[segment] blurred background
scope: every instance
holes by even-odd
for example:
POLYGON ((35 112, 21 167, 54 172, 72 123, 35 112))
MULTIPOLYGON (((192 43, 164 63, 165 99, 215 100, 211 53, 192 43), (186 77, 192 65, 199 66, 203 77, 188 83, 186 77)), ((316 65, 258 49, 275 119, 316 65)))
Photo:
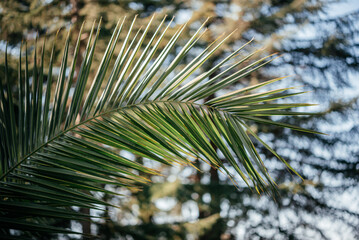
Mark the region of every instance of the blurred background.
MULTIPOLYGON (((189 167, 165 167, 134 156, 128 156, 138 161, 161 170, 165 177, 153 176, 153 183, 139 192, 116 189, 125 196, 111 197, 107 195, 97 196, 122 207, 118 209, 109 207, 103 212, 90 212, 103 217, 89 222, 60 222, 54 224, 71 227, 76 230, 97 235, 99 239, 324 239, 359 239, 359 78, 359 0, 325 0, 220 0, 216 1, 202 0, 145 0, 141 1, 93 0, 1 0, 0 5, 0 76, 3 76, 4 53, 6 44, 14 60, 19 54, 21 42, 25 39, 31 47, 38 35, 40 44, 47 38, 46 59, 50 58, 50 48, 58 29, 61 29, 55 44, 57 58, 60 62, 65 37, 71 25, 71 39, 75 42, 82 23, 86 21, 80 51, 84 51, 88 34, 94 20, 102 18, 103 24, 96 52, 96 62, 100 61, 114 27, 119 18, 127 16, 129 23, 138 13, 137 27, 146 24, 155 13, 154 27, 167 15, 167 23, 175 16, 167 35, 168 39, 176 27, 188 21, 187 29, 183 34, 180 41, 184 41, 209 17, 207 33, 183 62, 184 64, 193 58, 220 35, 237 29, 226 44, 200 71, 206 71, 231 52, 254 37, 253 43, 242 54, 264 46, 263 56, 276 52, 283 54, 280 58, 238 83, 232 88, 238 88, 281 76, 293 75, 271 88, 297 86, 309 92, 299 97, 293 97, 290 101, 316 103, 320 105, 303 110, 318 112, 316 116, 279 117, 274 120, 293 124, 327 133, 329 135, 312 135, 264 125, 253 125, 253 129, 298 171, 304 180, 292 175, 274 156, 258 143, 257 147, 270 173, 278 184, 282 198, 275 199, 264 195, 260 196, 243 185, 238 191, 226 176, 207 165, 198 163, 201 173, 189 167)), ((15 60, 10 65, 16 86, 17 65, 15 60)), ((76 235, 54 237, 62 239, 79 239, 76 235)))

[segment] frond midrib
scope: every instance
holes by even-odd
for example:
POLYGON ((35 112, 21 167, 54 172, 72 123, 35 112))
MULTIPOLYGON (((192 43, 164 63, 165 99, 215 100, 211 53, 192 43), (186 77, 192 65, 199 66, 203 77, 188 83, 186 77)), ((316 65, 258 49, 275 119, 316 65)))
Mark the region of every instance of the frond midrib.
POLYGON ((4 180, 7 176, 19 166, 27 159, 33 155, 44 147, 60 137, 76 128, 81 126, 93 120, 114 112, 118 112, 119 111, 136 107, 143 105, 146 105, 158 103, 168 103, 183 104, 196 106, 209 109, 212 109, 216 111, 223 112, 230 114, 231 113, 227 111, 207 104, 201 104, 189 101, 183 101, 165 100, 161 100, 157 101, 153 100, 151 101, 147 101, 129 105, 127 106, 121 106, 117 108, 106 111, 85 120, 68 128, 68 129, 61 131, 49 140, 39 146, 34 150, 23 157, 13 166, 8 170, 0 177, 0 181, 4 180))

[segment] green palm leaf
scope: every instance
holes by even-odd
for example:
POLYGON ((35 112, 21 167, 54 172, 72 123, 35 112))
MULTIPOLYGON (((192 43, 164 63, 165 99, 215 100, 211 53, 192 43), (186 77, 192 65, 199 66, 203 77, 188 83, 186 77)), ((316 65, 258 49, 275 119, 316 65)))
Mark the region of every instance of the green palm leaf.
POLYGON ((126 22, 125 18, 120 20, 115 28, 92 83, 89 76, 101 23, 93 25, 76 80, 75 69, 79 49, 82 27, 74 50, 72 63, 68 66, 70 41, 68 36, 64 46, 62 61, 53 97, 51 93, 54 47, 49 62, 47 83, 44 83, 44 44, 40 60, 40 66, 36 66, 37 58, 35 49, 33 72, 30 77, 27 49, 25 56, 25 74, 22 76, 21 53, 19 60, 19 99, 14 100, 7 67, 8 61, 5 55, 5 86, 0 85, 1 180, 0 187, 0 235, 9 236, 16 230, 30 232, 72 232, 68 230, 52 227, 47 223, 53 219, 83 219, 89 217, 73 210, 73 206, 100 209, 99 205, 110 205, 93 196, 94 192, 118 193, 103 189, 103 183, 129 188, 137 188, 139 184, 151 181, 138 173, 158 174, 158 172, 123 156, 119 150, 125 150, 142 157, 168 165, 178 164, 189 165, 196 159, 200 159, 225 172, 235 182, 235 177, 230 172, 228 165, 249 185, 260 191, 271 192, 276 188, 250 138, 249 134, 261 142, 293 171, 296 172, 248 127, 248 121, 275 125, 313 133, 317 132, 269 120, 266 116, 306 114, 286 110, 296 107, 307 106, 309 104, 273 104, 273 100, 289 97, 301 93, 286 93, 289 88, 257 93, 248 93, 282 78, 268 81, 207 100, 207 97, 232 84, 273 60, 271 56, 258 60, 238 70, 239 65, 253 56, 256 51, 236 61, 238 54, 247 44, 232 53, 211 69, 188 81, 189 77, 208 60, 211 56, 228 38, 213 43, 178 72, 176 68, 204 33, 205 22, 186 43, 168 66, 163 65, 187 25, 181 26, 160 51, 159 47, 171 22, 165 27, 165 18, 151 36, 147 36, 153 17, 142 32, 132 33, 136 17, 130 25, 114 64, 110 64, 126 22), (146 46, 142 46, 145 38, 149 39, 146 46), (87 84, 91 85, 89 91, 85 91, 87 84), (225 157, 225 162, 219 157, 220 153, 225 157), (19 115, 14 115, 17 107, 19 115))

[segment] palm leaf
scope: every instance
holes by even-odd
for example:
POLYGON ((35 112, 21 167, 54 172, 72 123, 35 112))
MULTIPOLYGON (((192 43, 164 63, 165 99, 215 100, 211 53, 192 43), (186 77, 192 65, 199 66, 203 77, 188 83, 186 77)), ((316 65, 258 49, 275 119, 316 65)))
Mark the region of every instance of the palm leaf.
POLYGON ((238 54, 247 44, 232 53, 211 69, 188 81, 194 72, 203 65, 228 38, 213 43, 178 72, 178 66, 204 33, 205 22, 186 43, 166 68, 164 64, 187 25, 181 26, 165 45, 164 49, 159 49, 171 21, 165 26, 165 18, 151 36, 147 36, 153 17, 142 32, 132 32, 136 17, 130 25, 114 64, 110 64, 125 25, 126 19, 120 20, 115 28, 92 82, 89 77, 101 23, 93 25, 76 80, 75 69, 83 25, 80 31, 71 62, 69 66, 70 30, 64 46, 62 61, 53 97, 51 93, 54 46, 49 63, 47 79, 44 83, 44 44, 40 58, 40 67, 36 65, 37 57, 35 48, 33 72, 30 77, 28 52, 25 48, 25 74, 22 75, 22 53, 19 59, 19 98, 15 102, 8 73, 8 60, 5 54, 5 87, 0 84, 0 130, 1 136, 0 231, 3 236, 9 236, 18 230, 26 232, 69 233, 70 230, 55 228, 45 223, 55 219, 83 219, 89 217, 73 210, 73 206, 100 209, 99 205, 110 205, 92 195, 96 192, 116 193, 103 188, 104 183, 133 189, 151 180, 138 173, 159 174, 154 170, 121 155, 122 149, 142 157, 168 165, 178 164, 189 165, 196 159, 200 159, 225 172, 236 183, 238 177, 230 173, 229 165, 244 182, 258 191, 272 192, 276 188, 252 142, 248 133, 264 144, 274 155, 278 157, 293 171, 289 164, 264 143, 247 125, 248 121, 282 126, 305 132, 316 132, 287 124, 270 121, 266 116, 306 114, 286 110, 296 107, 307 106, 307 104, 272 104, 273 100, 289 97, 299 93, 287 93, 288 88, 258 93, 247 93, 281 79, 275 79, 207 100, 207 97, 232 84, 273 60, 270 55, 238 69, 241 63, 250 59, 256 51, 236 61, 238 54), (142 48, 145 38, 149 39, 147 45, 142 48), (219 152, 225 156, 225 162, 220 158, 219 152), (87 93, 84 88, 90 84, 90 88, 87 93), (17 107, 19 115, 14 115, 17 107), (70 97, 71 87, 74 93, 70 97), (71 71, 66 75, 68 67, 71 71), (217 75, 212 75, 221 70, 217 75))

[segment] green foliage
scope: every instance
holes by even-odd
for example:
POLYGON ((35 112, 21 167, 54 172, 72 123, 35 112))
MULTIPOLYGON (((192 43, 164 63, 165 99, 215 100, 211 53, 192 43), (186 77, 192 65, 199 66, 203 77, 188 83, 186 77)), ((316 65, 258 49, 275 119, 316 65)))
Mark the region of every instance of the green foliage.
POLYGON ((273 125, 311 133, 319 133, 288 124, 267 120, 268 116, 306 115, 311 113, 290 111, 292 108, 310 105, 296 103, 290 104, 272 103, 273 100, 281 99, 302 93, 288 93, 289 88, 254 93, 253 91, 283 78, 279 78, 207 99, 213 94, 245 77, 273 60, 270 56, 248 63, 254 52, 238 59, 238 54, 247 44, 234 51, 212 68, 199 75, 193 75, 231 35, 215 41, 183 67, 178 69, 180 63, 205 33, 205 22, 182 47, 167 67, 166 60, 185 30, 186 24, 177 29, 161 50, 158 47, 171 23, 164 18, 152 35, 147 37, 153 17, 142 31, 132 32, 136 19, 132 21, 113 66, 111 62, 123 28, 128 24, 124 17, 117 23, 92 82, 89 77, 96 45, 99 37, 101 20, 97 27, 93 24, 78 72, 75 71, 80 47, 82 28, 78 37, 71 63, 69 33, 63 48, 63 55, 57 80, 53 79, 53 53, 50 58, 47 78, 45 78, 44 44, 40 55, 35 47, 32 71, 30 69, 28 51, 25 46, 25 62, 21 53, 19 59, 18 83, 19 95, 15 97, 8 72, 8 59, 5 55, 5 86, 0 85, 1 181, 0 223, 2 236, 22 233, 26 236, 41 233, 72 233, 71 230, 51 226, 52 219, 68 219, 77 220, 86 219, 88 215, 77 212, 73 207, 97 209, 111 204, 97 197, 95 193, 118 194, 103 187, 105 184, 132 189, 138 188, 139 184, 148 183, 150 179, 143 174, 158 174, 158 172, 126 157, 121 151, 125 150, 141 157, 169 165, 193 165, 195 160, 201 160, 226 173, 235 181, 227 166, 232 167, 245 183, 259 192, 275 193, 276 187, 252 142, 251 136, 263 143, 265 147, 281 160, 291 171, 295 172, 285 160, 259 138, 257 134, 248 127, 248 122, 273 125), (219 157, 219 152, 225 156, 225 161, 219 157))

